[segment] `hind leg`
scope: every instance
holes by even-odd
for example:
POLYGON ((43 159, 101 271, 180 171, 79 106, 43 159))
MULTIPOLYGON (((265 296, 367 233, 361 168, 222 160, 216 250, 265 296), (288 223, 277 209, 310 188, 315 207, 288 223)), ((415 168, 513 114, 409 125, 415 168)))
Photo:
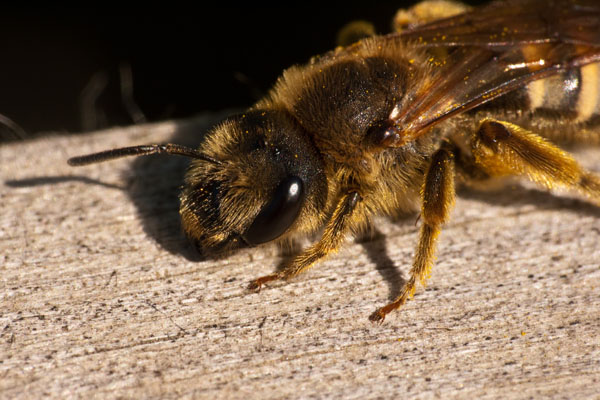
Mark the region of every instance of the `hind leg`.
POLYGON ((486 118, 481 124, 479 129, 472 138, 471 145, 475 164, 491 177, 500 176, 524 176, 541 185, 550 188, 561 186, 576 190, 589 197, 595 204, 600 204, 600 177, 592 172, 581 167, 569 153, 559 148, 540 136, 511 123, 486 118))

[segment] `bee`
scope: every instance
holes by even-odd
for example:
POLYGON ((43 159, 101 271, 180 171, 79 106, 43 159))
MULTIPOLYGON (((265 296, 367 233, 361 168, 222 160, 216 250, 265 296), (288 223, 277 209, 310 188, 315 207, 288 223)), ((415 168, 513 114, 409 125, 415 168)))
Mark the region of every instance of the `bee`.
POLYGON ((456 183, 482 183, 499 177, 520 176, 547 188, 559 186, 578 191, 600 205, 600 176, 581 167, 571 155, 554 144, 570 142, 600 143, 600 6, 596 0, 501 0, 473 9, 456 2, 429 0, 397 15, 394 34, 366 37, 311 59, 307 64, 286 69, 267 95, 244 113, 229 117, 211 130, 197 149, 171 144, 126 147, 69 159, 70 165, 81 165, 125 156, 164 153, 192 158, 180 197, 180 215, 184 232, 205 255, 217 255, 269 242, 288 243, 299 237, 321 236, 313 244, 299 251, 282 270, 252 281, 250 288, 257 291, 267 282, 294 278, 340 248, 345 238, 367 229, 376 216, 392 216, 411 210, 420 210, 419 236, 409 277, 396 299, 372 313, 369 320, 382 323, 386 315, 402 306, 431 273, 437 238, 454 205, 456 183))

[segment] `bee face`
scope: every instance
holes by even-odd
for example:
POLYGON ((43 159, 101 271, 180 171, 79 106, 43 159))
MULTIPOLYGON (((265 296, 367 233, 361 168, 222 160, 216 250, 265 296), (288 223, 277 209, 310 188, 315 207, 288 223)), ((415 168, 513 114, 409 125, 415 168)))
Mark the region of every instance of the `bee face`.
POLYGON ((320 157, 309 137, 289 115, 282 111, 253 110, 247 113, 229 118, 211 131, 202 146, 201 151, 218 161, 218 164, 199 159, 193 162, 186 176, 185 188, 180 197, 182 224, 187 235, 196 245, 202 253, 208 256, 226 253, 237 248, 257 245, 284 237, 289 232, 310 231, 325 204, 327 196, 327 185, 320 157))

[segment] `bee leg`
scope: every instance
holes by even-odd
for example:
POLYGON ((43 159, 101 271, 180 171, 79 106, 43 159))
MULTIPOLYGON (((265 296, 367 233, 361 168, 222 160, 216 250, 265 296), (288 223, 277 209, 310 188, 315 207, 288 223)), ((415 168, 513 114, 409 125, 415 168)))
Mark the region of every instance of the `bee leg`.
POLYGON ((549 188, 560 186, 578 190, 592 199, 595 203, 600 204, 600 176, 586 170, 579 165, 571 155, 540 136, 511 123, 486 118, 481 124, 471 143, 475 163, 491 176, 524 175, 533 181, 549 188))
POLYGON ((353 212, 361 198, 358 192, 351 191, 341 197, 337 204, 332 216, 326 226, 322 238, 315 244, 308 248, 296 257, 282 270, 276 273, 259 278, 251 282, 249 289, 259 291, 263 284, 274 280, 285 279, 289 279, 311 268, 317 261, 338 250, 351 224, 353 212))
POLYGON ((433 21, 438 19, 447 18, 469 10, 472 8, 461 2, 449 0, 424 0, 407 9, 401 9, 397 11, 393 21, 393 27, 396 32, 400 32, 417 25, 433 21))
POLYGON ((356 20, 358 21, 353 21, 345 25, 341 28, 337 34, 336 45, 339 46, 345 47, 368 37, 374 36, 376 33, 375 28, 373 24, 367 21, 361 20, 356 20))
POLYGON ((445 145, 433 155, 424 182, 422 192, 422 200, 421 217, 423 224, 420 231, 418 243, 411 270, 409 279, 402 289, 400 295, 392 302, 374 312, 369 318, 373 322, 383 322, 387 314, 402 306, 410 296, 414 294, 418 282, 424 284, 426 279, 429 275, 433 264, 436 240, 441 230, 441 226, 449 219, 450 211, 454 204, 455 198, 455 190, 454 186, 455 176, 455 160, 451 145, 445 145))

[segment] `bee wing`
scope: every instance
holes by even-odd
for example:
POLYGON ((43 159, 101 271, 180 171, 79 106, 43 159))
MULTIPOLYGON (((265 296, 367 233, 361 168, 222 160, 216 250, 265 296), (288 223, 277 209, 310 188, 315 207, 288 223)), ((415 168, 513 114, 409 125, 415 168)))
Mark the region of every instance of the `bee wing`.
POLYGON ((430 48, 432 55, 429 60, 434 78, 405 97, 393 118, 404 143, 423 135, 430 127, 456 114, 467 111, 536 80, 545 78, 569 69, 600 61, 600 5, 594 0, 579 0, 549 1, 532 0, 524 2, 495 2, 488 6, 464 14, 417 27, 399 35, 402 39, 414 41, 419 46, 430 48))
POLYGON ((486 6, 476 8, 471 11, 452 17, 438 20, 412 28, 400 34, 404 39, 415 40, 421 45, 430 47, 443 46, 472 46, 495 47, 514 46, 515 44, 556 42, 596 46, 600 43, 600 32, 599 25, 600 3, 596 0, 509 0, 507 1, 495 1, 486 6))

